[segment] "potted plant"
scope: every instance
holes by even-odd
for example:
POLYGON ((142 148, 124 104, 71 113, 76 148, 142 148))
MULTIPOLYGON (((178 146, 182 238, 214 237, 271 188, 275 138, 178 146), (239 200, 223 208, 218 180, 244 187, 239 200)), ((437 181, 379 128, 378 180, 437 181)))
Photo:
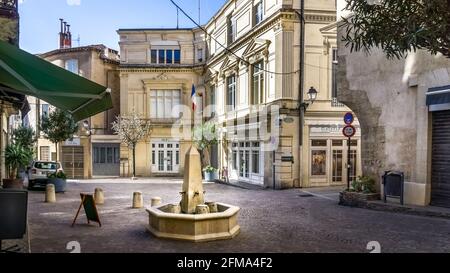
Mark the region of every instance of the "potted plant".
POLYGON ((351 183, 351 188, 340 193, 339 205, 365 207, 368 201, 380 200, 380 194, 376 192, 376 185, 375 181, 372 177, 366 176, 359 176, 356 180, 351 183))
POLYGON ((5 165, 8 171, 8 178, 3 180, 3 188, 16 189, 23 189, 23 179, 20 178, 18 170, 23 167, 27 165, 32 157, 31 151, 18 144, 9 144, 5 149, 5 165))
POLYGON ((55 192, 57 193, 66 191, 67 183, 67 177, 65 173, 61 170, 58 171, 53 173, 48 174, 48 183, 51 184, 55 185, 55 192))
POLYGON ((215 180, 218 179, 218 169, 215 168, 209 165, 203 169, 205 178, 206 181, 210 182, 215 180))

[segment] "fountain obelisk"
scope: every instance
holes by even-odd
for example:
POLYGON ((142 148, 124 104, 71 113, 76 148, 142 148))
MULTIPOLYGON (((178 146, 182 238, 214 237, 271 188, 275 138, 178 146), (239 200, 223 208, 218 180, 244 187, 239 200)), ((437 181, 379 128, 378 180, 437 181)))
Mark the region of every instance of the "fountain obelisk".
POLYGON ((197 149, 192 145, 185 156, 185 162, 184 179, 182 187, 182 199, 180 203, 182 212, 188 214, 194 214, 197 206, 204 204, 204 193, 202 181, 201 168, 201 161, 200 154, 197 149))

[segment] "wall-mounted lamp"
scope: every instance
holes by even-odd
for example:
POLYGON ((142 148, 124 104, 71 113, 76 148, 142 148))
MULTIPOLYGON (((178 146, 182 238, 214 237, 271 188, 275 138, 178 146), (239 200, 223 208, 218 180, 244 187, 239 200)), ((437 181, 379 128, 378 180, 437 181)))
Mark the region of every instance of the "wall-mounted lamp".
POLYGON ((88 136, 90 136, 94 133, 93 132, 92 128, 91 128, 88 120, 84 120, 83 123, 83 127, 86 131, 88 136))
POLYGON ((317 98, 318 92, 314 87, 311 87, 308 92, 308 98, 309 98, 308 102, 302 102, 301 104, 301 108, 304 110, 302 111, 306 111, 309 106, 314 103, 317 98))

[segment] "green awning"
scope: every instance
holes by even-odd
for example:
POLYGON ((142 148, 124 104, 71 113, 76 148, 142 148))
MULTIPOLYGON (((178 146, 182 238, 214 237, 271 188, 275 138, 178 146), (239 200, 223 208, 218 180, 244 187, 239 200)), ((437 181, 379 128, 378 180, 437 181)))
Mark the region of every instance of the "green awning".
POLYGON ((36 56, 26 52, 8 43, 0 41, 0 90, 32 96, 39 98, 60 109, 70 111, 77 121, 84 119, 112 108, 111 90, 105 87, 48 62, 36 56))

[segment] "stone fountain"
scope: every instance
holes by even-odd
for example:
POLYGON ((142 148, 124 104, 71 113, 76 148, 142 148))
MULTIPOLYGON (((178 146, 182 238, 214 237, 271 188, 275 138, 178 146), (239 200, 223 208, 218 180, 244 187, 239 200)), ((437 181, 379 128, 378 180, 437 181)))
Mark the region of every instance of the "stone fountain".
POLYGON ((202 242, 234 238, 240 232, 240 227, 237 222, 237 216, 240 208, 222 203, 210 202, 205 203, 201 172, 201 165, 200 155, 196 148, 191 146, 185 157, 185 169, 181 195, 182 196, 180 204, 166 204, 156 207, 151 207, 147 209, 149 216, 149 224, 148 229, 155 237, 202 242))

